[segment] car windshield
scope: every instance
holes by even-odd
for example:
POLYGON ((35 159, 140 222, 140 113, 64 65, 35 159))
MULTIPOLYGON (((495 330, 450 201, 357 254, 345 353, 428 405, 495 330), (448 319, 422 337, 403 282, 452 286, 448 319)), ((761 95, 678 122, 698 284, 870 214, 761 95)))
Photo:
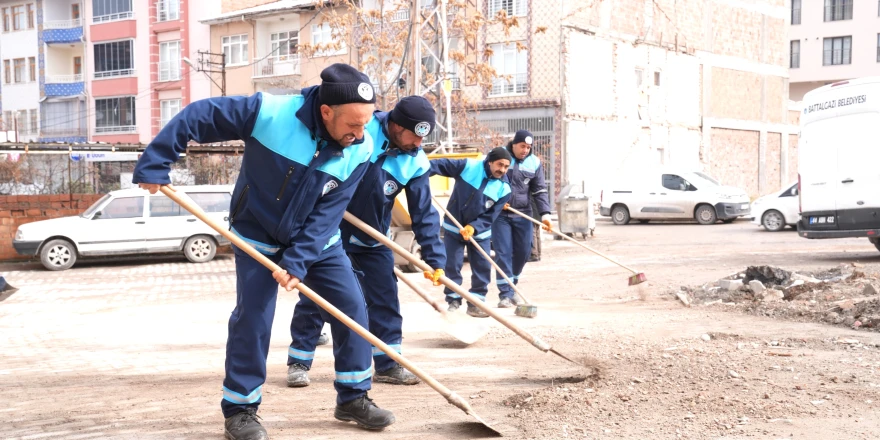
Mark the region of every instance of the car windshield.
POLYGON ((105 194, 104 196, 94 203, 79 216, 84 218, 88 218, 92 216, 102 204, 110 198, 110 194, 105 194))
POLYGON ((717 186, 721 186, 721 183, 717 180, 710 176, 701 172, 695 172, 693 173, 708 182, 713 184, 717 186))

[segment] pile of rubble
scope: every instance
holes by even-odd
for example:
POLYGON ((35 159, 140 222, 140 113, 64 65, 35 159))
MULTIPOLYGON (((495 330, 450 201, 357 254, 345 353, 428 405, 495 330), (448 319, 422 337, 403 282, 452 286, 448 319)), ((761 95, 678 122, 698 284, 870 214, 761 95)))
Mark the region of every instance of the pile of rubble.
POLYGON ((880 331, 880 286, 876 274, 869 275, 857 268, 862 265, 843 264, 833 269, 817 273, 800 273, 769 266, 753 266, 717 281, 696 288, 684 287, 673 294, 687 306, 716 306, 734 308, 757 315, 777 317, 801 321, 813 321, 880 331))

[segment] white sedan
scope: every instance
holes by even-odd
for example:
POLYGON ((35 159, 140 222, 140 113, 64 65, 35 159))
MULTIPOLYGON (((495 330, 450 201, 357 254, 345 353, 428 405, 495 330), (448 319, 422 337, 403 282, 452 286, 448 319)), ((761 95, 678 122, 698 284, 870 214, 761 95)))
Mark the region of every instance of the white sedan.
POLYGON ((800 218, 799 207, 799 201, 797 183, 793 183, 776 192, 759 198, 752 202, 751 211, 754 216, 751 223, 762 226, 768 231, 773 232, 781 231, 787 226, 795 227, 800 218))

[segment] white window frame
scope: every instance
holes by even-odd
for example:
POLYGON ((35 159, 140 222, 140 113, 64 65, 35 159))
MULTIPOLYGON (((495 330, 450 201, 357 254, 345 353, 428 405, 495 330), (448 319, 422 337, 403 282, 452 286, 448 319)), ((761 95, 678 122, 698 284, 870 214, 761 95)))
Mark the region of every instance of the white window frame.
POLYGON ((284 32, 270 33, 270 57, 280 61, 284 61, 290 59, 294 59, 298 58, 299 32, 297 31, 288 31, 284 32), (282 54, 276 49, 286 40, 287 42, 287 54, 282 54), (288 35, 286 38, 282 38, 282 34, 288 35), (293 47, 294 51, 291 51, 291 47, 293 47), (292 37, 293 33, 297 36, 292 37))
POLYGON ((99 42, 92 45, 92 60, 97 58, 94 51, 97 46, 107 44, 125 42, 130 42, 131 46, 131 69, 124 69, 100 71, 93 67, 93 78, 97 80, 108 78, 129 77, 136 75, 136 48, 134 39, 128 38, 130 39, 125 39, 99 42))
MULTIPOLYGON (((329 23, 311 24, 311 38, 312 46, 316 47, 320 44, 329 44, 337 42, 333 35, 333 30, 329 23)), ((344 40, 339 40, 341 43, 339 50, 326 49, 322 50, 316 50, 314 57, 325 57, 342 55, 347 53, 347 46, 344 40)))
POLYGON ((520 17, 527 16, 528 12, 528 0, 489 0, 489 17, 495 17, 500 10, 505 10, 508 17, 520 17))
POLYGON ((26 4, 18 4, 10 6, 11 26, 11 31, 21 31, 28 30, 28 12, 26 4), (15 12, 16 8, 21 8, 21 14, 19 20, 22 22, 17 24, 15 12), (20 28, 15 26, 20 25, 20 28))
POLYGON ((160 0, 156 2, 156 22, 164 22, 168 21, 179 20, 180 16, 180 0, 160 0))
POLYGON ((11 59, 11 66, 12 84, 23 84, 28 83, 29 74, 29 70, 28 57, 21 58, 17 58, 11 59), (18 75, 17 72, 16 61, 20 60, 22 61, 21 66, 21 75, 18 75), (17 75, 20 80, 16 80, 17 75))
POLYGON ((489 97, 512 96, 519 96, 528 94, 529 79, 528 70, 528 49, 521 51, 517 49, 517 44, 515 43, 499 43, 489 45, 493 52, 492 56, 490 60, 490 64, 495 70, 498 77, 493 79, 492 87, 489 92, 489 97), (507 56, 514 56, 514 63, 513 72, 508 72, 506 68, 507 56), (509 74, 510 78, 506 78, 509 74))
MULTIPOLYGON (((109 14, 99 15, 94 15, 92 19, 92 23, 102 23, 134 19, 134 1, 138 0, 92 0, 92 13, 94 14, 96 10, 94 1, 101 1, 106 3, 113 2, 119 2, 124 3, 128 1, 130 7, 129 11, 118 12, 109 14)), ((82 15, 82 8, 81 13, 82 15)))
POLYGON ((249 55, 248 51, 249 47, 249 39, 248 34, 239 34, 235 35, 230 35, 221 37, 221 48, 223 53, 227 53, 226 60, 226 65, 231 66, 246 65, 249 61, 249 55), (232 61, 232 50, 233 46, 239 46, 240 59, 237 63, 232 61), (239 38, 239 41, 233 42, 233 38, 239 38))
POLYGON ((137 102, 137 97, 132 95, 121 95, 123 96, 101 97, 95 99, 94 113, 95 115, 95 134, 124 134, 137 133, 137 119, 136 112, 137 102), (102 100, 115 100, 127 99, 131 99, 131 112, 133 125, 120 125, 99 127, 97 118, 99 110, 97 105, 97 101, 102 100))
POLYGON ((181 111, 182 100, 178 98, 179 99, 160 100, 160 130, 176 115, 181 111))
POLYGON ((161 82, 172 81, 178 81, 181 77, 181 41, 176 41, 161 42, 159 45, 159 59, 158 72, 159 76, 158 80, 161 82))

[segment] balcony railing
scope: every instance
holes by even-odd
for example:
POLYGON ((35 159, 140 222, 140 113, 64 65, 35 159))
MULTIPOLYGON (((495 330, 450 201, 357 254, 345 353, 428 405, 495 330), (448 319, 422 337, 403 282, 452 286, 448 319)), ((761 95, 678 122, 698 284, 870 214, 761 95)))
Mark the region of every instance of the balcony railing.
POLYGON ((113 14, 109 14, 100 16, 94 16, 92 22, 95 23, 100 23, 133 19, 134 15, 133 11, 126 12, 122 12, 113 14))
POLYGON ((397 22, 408 21, 410 18, 410 9, 401 9, 394 12, 391 17, 391 22, 397 22))
POLYGON ((255 78, 279 76, 300 75, 300 59, 298 54, 284 56, 271 57, 261 60, 254 65, 253 77, 255 78))
POLYGON ((159 81, 175 81, 181 79, 181 74, 180 63, 178 60, 173 62, 159 62, 159 81))
POLYGON ((157 16, 157 21, 161 22, 173 20, 178 20, 180 15, 180 0, 164 0, 156 2, 157 16))
POLYGON ((84 79, 82 74, 75 74, 71 75, 46 75, 46 84, 65 84, 83 82, 84 79))
POLYGON ((105 71, 99 72, 95 72, 94 77, 96 79, 118 77, 126 77, 135 75, 135 69, 122 69, 120 70, 105 71))
POLYGON ((792 53, 791 55, 790 64, 790 68, 799 68, 799 53, 792 53))
POLYGON ((112 134, 137 133, 137 127, 133 125, 129 125, 127 126, 112 126, 96 127, 96 134, 112 134))
POLYGON ((70 20, 48 20, 43 22, 44 29, 69 29, 83 26, 82 25, 82 19, 72 19, 70 20))
POLYGON ((521 73, 493 79, 493 86, 489 96, 520 95, 528 93, 528 75, 525 73, 521 73))

